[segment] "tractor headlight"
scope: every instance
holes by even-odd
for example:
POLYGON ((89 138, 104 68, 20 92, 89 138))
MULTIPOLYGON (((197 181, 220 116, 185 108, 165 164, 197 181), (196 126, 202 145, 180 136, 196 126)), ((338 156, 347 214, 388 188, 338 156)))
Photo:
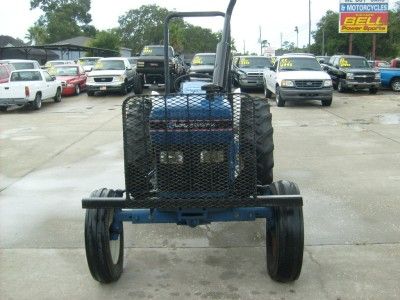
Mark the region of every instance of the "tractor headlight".
POLYGON ((332 80, 324 80, 324 82, 323 86, 326 87, 332 87, 332 80))
POLYGON ((282 80, 281 86, 284 87, 294 87, 294 82, 291 80, 282 80))
POLYGON ((352 73, 347 73, 346 78, 352 80, 354 79, 354 74, 352 73))
POLYGON ((181 151, 161 151, 160 154, 160 163, 165 164, 183 164, 183 152, 181 151))
POLYGON ((375 73, 375 78, 376 80, 380 80, 381 78, 381 77, 380 73, 375 73))
POLYGON ((216 151, 211 151, 205 150, 200 153, 200 162, 203 163, 221 163, 225 161, 225 158, 224 151, 220 150, 216 151))

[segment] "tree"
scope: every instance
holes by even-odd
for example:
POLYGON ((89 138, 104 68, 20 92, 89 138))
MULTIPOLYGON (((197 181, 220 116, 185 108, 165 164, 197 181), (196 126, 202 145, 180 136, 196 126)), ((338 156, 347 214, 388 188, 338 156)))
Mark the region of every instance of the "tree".
POLYGON ((46 40, 48 39, 48 35, 45 27, 35 23, 36 24, 30 27, 29 28, 27 34, 25 35, 25 39, 27 39, 29 44, 34 45, 41 45, 45 44, 46 40))
MULTIPOLYGON (((131 48, 136 53, 140 52, 145 45, 154 44, 161 44, 163 41, 163 31, 164 21, 169 12, 166 8, 163 8, 156 5, 144 5, 136 9, 130 10, 124 15, 119 17, 120 31, 122 43, 131 48)), ((219 40, 220 34, 214 33, 210 30, 184 22, 180 17, 171 21, 169 27, 170 36, 169 39, 170 44, 179 52, 185 52, 189 53, 200 52, 214 52, 217 44, 219 40)))
MULTIPOLYGON (((120 37, 117 30, 116 29, 112 29, 110 30, 97 32, 96 36, 89 42, 88 46, 91 47, 107 49, 119 51, 119 50, 121 46, 121 42, 120 37)), ((89 55, 90 57, 94 54, 90 53, 89 55)))
POLYGON ((31 32, 28 31, 28 36, 35 37, 41 37, 45 38, 39 42, 43 43, 50 43, 80 35, 87 32, 93 36, 95 33, 93 26, 88 25, 91 21, 91 15, 89 14, 90 6, 90 0, 64 0, 60 1, 56 0, 31 0, 31 9, 40 8, 44 13, 35 24, 31 30, 31 32), (38 29, 46 34, 39 34, 38 29))

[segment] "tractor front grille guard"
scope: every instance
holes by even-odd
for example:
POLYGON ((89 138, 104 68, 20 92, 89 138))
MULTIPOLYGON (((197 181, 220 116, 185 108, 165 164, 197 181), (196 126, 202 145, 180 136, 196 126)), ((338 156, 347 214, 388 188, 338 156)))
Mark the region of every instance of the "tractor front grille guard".
POLYGON ((254 110, 254 100, 250 96, 242 94, 217 94, 210 95, 200 94, 157 96, 152 95, 128 97, 123 104, 123 127, 125 170, 126 196, 128 202, 135 202, 141 207, 151 206, 150 203, 157 203, 157 206, 174 206, 173 202, 183 204, 186 200, 190 207, 196 206, 196 201, 207 203, 207 207, 240 207, 240 201, 257 196, 257 177, 254 110), (226 202, 223 206, 221 201, 226 202))

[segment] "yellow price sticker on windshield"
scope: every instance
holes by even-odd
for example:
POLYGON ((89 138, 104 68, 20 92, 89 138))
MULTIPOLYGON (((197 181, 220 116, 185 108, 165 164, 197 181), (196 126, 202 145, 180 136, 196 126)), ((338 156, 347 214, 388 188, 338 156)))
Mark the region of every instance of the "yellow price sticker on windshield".
POLYGON ((272 65, 274 65, 276 61, 276 57, 271 57, 271 61, 272 65))
POLYGON ((96 69, 100 69, 103 68, 103 63, 99 61, 97 63, 96 61, 95 67, 96 69))
POLYGON ((51 75, 55 75, 57 72, 56 68, 52 65, 50 63, 50 66, 47 71, 49 71, 47 72, 51 75))
POLYGON ((280 67, 283 68, 292 68, 293 66, 293 62, 289 59, 285 58, 281 60, 280 63, 280 67))
POLYGON ((342 67, 351 67, 351 64, 347 61, 348 60, 344 58, 340 58, 339 62, 339 66, 342 67))
POLYGON ((250 65, 250 61, 246 58, 244 58, 240 60, 240 65, 247 66, 245 65, 250 65))
POLYGON ((192 64, 195 65, 199 65, 203 64, 202 58, 199 56, 195 56, 193 59, 192 64))
POLYGON ((152 53, 152 49, 148 47, 145 47, 142 52, 145 54, 147 54, 152 53))

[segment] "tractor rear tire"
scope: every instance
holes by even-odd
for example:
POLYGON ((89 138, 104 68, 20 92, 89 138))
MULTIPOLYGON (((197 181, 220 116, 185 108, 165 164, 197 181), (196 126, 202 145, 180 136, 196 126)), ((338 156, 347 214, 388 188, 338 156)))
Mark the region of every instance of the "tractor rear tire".
MULTIPOLYGON (((283 282, 291 282, 297 280, 301 272, 303 259, 304 243, 304 231, 302 207, 273 207, 271 225, 267 221, 266 236, 267 262, 268 273, 274 281, 283 282)), ((270 187, 273 195, 295 195, 300 194, 298 187, 295 183, 287 181, 279 181, 271 184, 270 187)))
POLYGON ((133 90, 135 94, 135 95, 139 95, 143 93, 143 84, 141 76, 137 74, 135 74, 133 78, 133 90))
MULTIPOLYGON (((250 101, 244 101, 250 98, 245 98, 241 103, 241 117, 240 121, 241 143, 246 143, 250 145, 255 141, 256 151, 256 161, 257 183, 263 185, 270 184, 273 180, 273 171, 274 163, 273 152, 274 148, 273 137, 272 116, 270 112, 270 105, 263 99, 259 98, 255 98, 250 101), (253 126, 254 121, 254 130, 252 130, 253 126)), ((251 165, 252 158, 249 156, 249 164, 251 165)), ((246 160, 245 164, 244 168, 246 168, 246 160)), ((243 150, 247 153, 246 149, 243 150)))
POLYGON ((176 93, 179 89, 178 90, 175 86, 175 81, 178 77, 178 76, 174 74, 170 74, 169 85, 170 83, 170 93, 176 93))
MULTIPOLYGON (((118 280, 123 272, 124 243, 123 225, 122 221, 119 225, 118 239, 114 240, 112 239, 111 232, 114 214, 114 209, 110 208, 101 208, 97 209, 86 209, 85 226, 85 242, 86 256, 90 272, 94 279, 102 283, 110 283, 118 280)), ((103 188, 92 192, 91 197, 115 197, 117 192, 103 188)))
POLYGON ((151 102, 147 99, 140 99, 140 98, 135 101, 131 101, 129 107, 126 107, 126 126, 124 134, 125 176, 126 187, 127 191, 135 197, 139 197, 148 193, 151 185, 150 182, 149 174, 152 168, 151 153, 151 144, 150 137, 149 118, 151 110, 151 102))

